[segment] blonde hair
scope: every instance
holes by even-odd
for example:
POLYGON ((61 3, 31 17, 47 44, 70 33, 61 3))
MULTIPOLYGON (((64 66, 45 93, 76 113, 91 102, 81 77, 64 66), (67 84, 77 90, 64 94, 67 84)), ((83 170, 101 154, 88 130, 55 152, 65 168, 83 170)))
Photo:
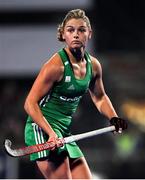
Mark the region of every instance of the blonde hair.
POLYGON ((90 28, 91 30, 91 26, 89 18, 85 15, 85 11, 84 11, 80 9, 76 9, 69 11, 65 17, 62 22, 58 27, 57 32, 57 38, 58 40, 63 42, 64 40, 62 36, 64 29, 64 28, 66 24, 69 20, 74 18, 77 19, 83 19, 86 23, 89 29, 90 28))

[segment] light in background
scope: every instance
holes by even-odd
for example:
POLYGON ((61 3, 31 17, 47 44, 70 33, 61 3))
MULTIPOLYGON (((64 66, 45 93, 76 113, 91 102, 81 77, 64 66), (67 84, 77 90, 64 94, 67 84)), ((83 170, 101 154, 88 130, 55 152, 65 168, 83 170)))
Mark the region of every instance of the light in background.
POLYGON ((19 0, 1 0, 0 3, 0 10, 3 11, 9 10, 13 11, 28 10, 32 10, 45 9, 50 10, 54 9, 56 10, 72 8, 76 8, 77 5, 77 8, 91 8, 92 2, 91 4, 91 0, 90 1, 86 0, 75 0, 71 1, 65 0, 32 0, 27 1, 19 0))
MULTIPOLYGON (((57 40, 57 24, 56 26, 32 27, 34 26, 28 27, 30 26, 10 27, 6 27, 0 28, 0 75, 6 76, 15 75, 20 76, 22 75, 27 77, 28 76, 35 75, 40 69, 42 65, 43 64, 55 53, 61 48, 65 47, 65 44, 62 43, 57 40)), ((89 43, 88 50, 92 49, 93 46, 91 40, 89 43)))
POLYGON ((129 100, 131 101, 127 101, 122 104, 121 109, 123 113, 131 122, 139 127, 141 131, 145 132, 145 101, 141 100, 143 101, 135 101, 131 100, 133 101, 129 100))

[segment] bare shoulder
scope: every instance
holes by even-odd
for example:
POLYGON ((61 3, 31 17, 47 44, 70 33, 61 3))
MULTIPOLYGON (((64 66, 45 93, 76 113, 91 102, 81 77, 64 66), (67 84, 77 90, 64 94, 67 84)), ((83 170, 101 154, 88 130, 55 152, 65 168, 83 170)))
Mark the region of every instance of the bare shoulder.
POLYGON ((52 80, 52 78, 56 81, 60 81, 63 75, 64 69, 64 67, 61 59, 59 55, 57 54, 59 53, 55 53, 51 58, 47 60, 45 64, 43 65, 41 71, 43 71, 49 79, 50 76, 52 80))
POLYGON ((102 68, 100 63, 98 59, 92 56, 90 56, 92 64, 93 71, 93 75, 96 76, 97 75, 101 75, 102 71, 102 68))
POLYGON ((61 68, 59 67, 63 66, 63 64, 59 55, 57 54, 59 53, 55 53, 50 59, 48 59, 44 65, 47 66, 51 66, 53 68, 61 68))

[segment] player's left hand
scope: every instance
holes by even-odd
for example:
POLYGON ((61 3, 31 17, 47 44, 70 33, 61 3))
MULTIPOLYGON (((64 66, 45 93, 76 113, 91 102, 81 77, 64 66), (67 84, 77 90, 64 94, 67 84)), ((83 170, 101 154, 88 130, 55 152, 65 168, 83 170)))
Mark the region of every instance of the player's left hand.
POLYGON ((122 129, 123 130, 127 129, 128 125, 126 121, 126 120, 123 119, 118 117, 113 117, 112 119, 111 117, 110 124, 115 126, 116 130, 115 131, 119 133, 122 133, 122 129))

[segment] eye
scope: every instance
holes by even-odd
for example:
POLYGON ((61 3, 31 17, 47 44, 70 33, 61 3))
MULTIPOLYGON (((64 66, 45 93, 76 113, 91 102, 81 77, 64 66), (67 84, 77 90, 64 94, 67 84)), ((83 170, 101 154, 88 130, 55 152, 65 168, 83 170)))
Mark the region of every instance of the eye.
POLYGON ((69 32, 73 32, 74 30, 74 28, 68 28, 67 31, 69 32))
POLYGON ((82 32, 86 32, 86 29, 84 28, 79 28, 79 31, 82 32))

